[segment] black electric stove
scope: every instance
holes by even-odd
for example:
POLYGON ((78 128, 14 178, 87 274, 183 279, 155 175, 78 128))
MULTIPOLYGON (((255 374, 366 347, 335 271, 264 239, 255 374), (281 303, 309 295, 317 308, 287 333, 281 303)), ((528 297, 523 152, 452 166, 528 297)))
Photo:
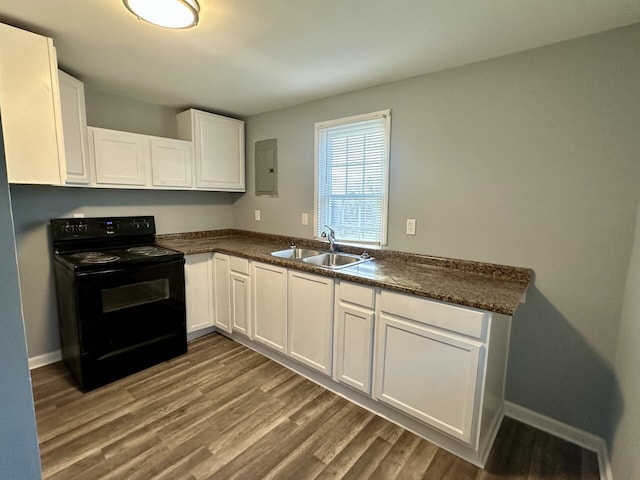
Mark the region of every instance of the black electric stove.
POLYGON ((51 220, 61 343, 64 362, 85 392, 186 352, 186 323, 184 277, 184 260, 183 253, 155 245, 155 221, 153 216, 135 217, 61 218, 51 220))

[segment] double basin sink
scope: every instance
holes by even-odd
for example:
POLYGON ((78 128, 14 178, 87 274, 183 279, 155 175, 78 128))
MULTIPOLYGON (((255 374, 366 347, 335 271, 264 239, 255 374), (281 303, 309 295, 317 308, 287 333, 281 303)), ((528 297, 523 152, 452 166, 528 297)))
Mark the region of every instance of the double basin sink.
POLYGON ((372 260, 372 257, 344 253, 340 252, 331 252, 319 250, 302 248, 293 248, 272 252, 271 255, 282 258, 301 261, 310 264, 330 269, 335 270, 351 266, 372 260))

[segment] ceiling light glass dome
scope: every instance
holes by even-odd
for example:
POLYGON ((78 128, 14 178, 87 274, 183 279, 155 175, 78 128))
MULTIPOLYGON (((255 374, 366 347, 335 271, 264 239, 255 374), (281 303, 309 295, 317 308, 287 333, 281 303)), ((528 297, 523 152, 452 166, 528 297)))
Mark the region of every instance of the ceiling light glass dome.
POLYGON ((199 18, 199 3, 195 0, 123 0, 124 5, 135 15, 140 19, 162 27, 178 29, 189 28, 197 25, 199 18))

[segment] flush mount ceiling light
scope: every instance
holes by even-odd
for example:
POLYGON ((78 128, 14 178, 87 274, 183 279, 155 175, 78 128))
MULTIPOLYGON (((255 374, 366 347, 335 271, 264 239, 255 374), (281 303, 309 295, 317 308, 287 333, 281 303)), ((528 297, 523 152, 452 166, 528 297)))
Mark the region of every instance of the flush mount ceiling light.
POLYGON ((136 16, 140 19, 159 26, 169 28, 180 29, 189 28, 197 25, 199 18, 199 5, 197 0, 123 0, 124 5, 136 16))

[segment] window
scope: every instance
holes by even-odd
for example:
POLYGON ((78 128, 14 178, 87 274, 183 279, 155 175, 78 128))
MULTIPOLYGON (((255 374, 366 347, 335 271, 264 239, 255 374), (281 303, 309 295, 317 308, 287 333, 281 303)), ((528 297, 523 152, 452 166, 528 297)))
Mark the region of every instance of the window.
POLYGON ((368 114, 319 123, 315 123, 315 231, 319 238, 328 225, 335 230, 337 242, 379 246, 386 244, 387 203, 390 125, 390 109, 368 114))

